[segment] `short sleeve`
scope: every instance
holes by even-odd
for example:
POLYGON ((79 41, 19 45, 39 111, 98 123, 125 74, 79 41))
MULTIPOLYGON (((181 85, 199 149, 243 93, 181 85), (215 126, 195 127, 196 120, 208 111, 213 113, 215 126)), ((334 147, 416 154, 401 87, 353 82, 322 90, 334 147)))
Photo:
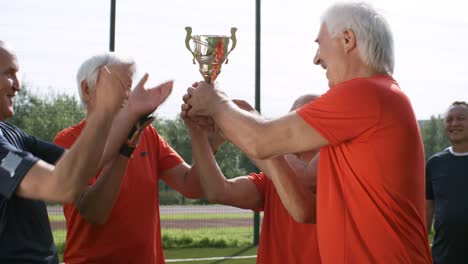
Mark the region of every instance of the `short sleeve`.
POLYGON ((178 165, 184 163, 183 159, 156 131, 153 126, 149 126, 145 129, 149 130, 150 135, 154 141, 158 143, 158 163, 160 172, 173 168, 178 165))
MULTIPOLYGON (((56 145, 60 146, 66 149, 70 149, 71 147, 78 138, 81 131, 80 127, 76 128, 72 127, 73 128, 68 128, 61 131, 56 135, 53 141, 56 145)), ((84 127, 84 123, 82 126, 84 127)))
POLYGON ((29 142, 30 146, 27 148, 31 150, 31 153, 48 163, 51 164, 55 164, 60 158, 63 154, 65 150, 65 149, 61 147, 51 143, 34 137, 30 137, 29 142))
MULTIPOLYGON (((258 173, 251 173, 248 175, 249 181, 250 179, 257 189, 258 192, 263 196, 267 195, 266 194, 267 179, 266 175, 262 172, 258 173)), ((262 211, 265 209, 263 208, 257 208, 257 209, 253 211, 262 211)))
POLYGON ((35 157, 30 153, 21 151, 13 149, 13 147, 6 147, 3 141, 0 145, 0 194, 9 200, 14 193, 22 180, 29 170, 39 159, 35 157))
POLYGON ((262 172, 258 173, 250 173, 248 176, 248 177, 254 184, 259 192, 260 193, 263 195, 266 193, 266 175, 262 172))
POLYGON ((331 145, 336 145, 352 139, 372 128, 379 121, 380 111, 379 100, 375 89, 370 82, 362 79, 348 81, 333 87, 326 93, 315 100, 297 110, 296 113, 306 122, 319 132, 322 136, 326 138, 331 145))

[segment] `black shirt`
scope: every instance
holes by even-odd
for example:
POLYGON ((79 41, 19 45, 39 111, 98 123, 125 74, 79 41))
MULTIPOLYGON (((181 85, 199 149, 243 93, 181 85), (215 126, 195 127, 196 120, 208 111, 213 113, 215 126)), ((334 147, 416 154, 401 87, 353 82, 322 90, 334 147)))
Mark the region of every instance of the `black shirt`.
POLYGON ((435 204, 435 221, 434 223, 435 235, 432 248, 432 252, 434 263, 438 264, 455 263, 468 263, 468 155, 457 155, 451 152, 451 147, 445 150, 436 154, 428 159, 426 166, 426 200, 434 200, 435 204))
POLYGON ((58 263, 58 258, 53 239, 45 203, 41 201, 22 198, 15 195, 16 190, 24 176, 39 158, 53 165, 65 151, 59 147, 31 136, 10 124, 0 121, 0 263, 58 263))

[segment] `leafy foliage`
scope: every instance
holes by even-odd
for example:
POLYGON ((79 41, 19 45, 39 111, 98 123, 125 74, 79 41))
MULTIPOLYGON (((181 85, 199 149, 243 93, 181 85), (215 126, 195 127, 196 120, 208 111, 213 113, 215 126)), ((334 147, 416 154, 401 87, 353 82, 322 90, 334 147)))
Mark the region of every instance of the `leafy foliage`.
POLYGON ((425 147, 425 155, 426 159, 427 159, 434 154, 442 150, 451 145, 444 133, 444 118, 440 115, 436 116, 431 116, 430 120, 423 122, 421 131, 424 145, 425 147))
POLYGON ((85 114, 76 98, 72 96, 62 94, 56 95, 52 95, 48 98, 42 98, 36 95, 33 95, 24 85, 16 97, 14 107, 15 115, 7 121, 22 129, 28 133, 46 141, 52 141, 55 136, 60 130, 77 123, 84 118, 85 114))
MULTIPOLYGON (((183 120, 179 117, 174 120, 171 120, 158 118, 154 121, 153 125, 159 133, 169 144, 188 164, 192 164, 192 155, 191 157, 192 148, 189 134, 183 120)), ((246 174, 255 170, 254 166, 237 147, 226 142, 217 152, 216 159, 220 168, 227 178, 231 178, 246 174)), ((187 201, 184 197, 179 194, 174 192, 170 187, 163 183, 160 183, 160 198, 161 204, 167 204, 208 203, 204 200, 196 201, 187 201)))

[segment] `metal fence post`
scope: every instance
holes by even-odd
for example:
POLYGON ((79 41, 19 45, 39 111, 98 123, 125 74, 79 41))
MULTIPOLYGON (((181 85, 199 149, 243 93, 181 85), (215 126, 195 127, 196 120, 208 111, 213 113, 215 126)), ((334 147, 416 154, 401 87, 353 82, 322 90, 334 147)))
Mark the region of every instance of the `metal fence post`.
MULTIPOLYGON (((260 113, 261 112, 260 105, 260 86, 261 68, 260 66, 261 62, 260 58, 261 58, 261 17, 261 0, 256 0, 256 29, 255 52, 255 106, 256 110, 260 113)), ((253 244, 257 246, 259 241, 260 227, 260 216, 259 212, 254 212, 254 225, 253 244)))

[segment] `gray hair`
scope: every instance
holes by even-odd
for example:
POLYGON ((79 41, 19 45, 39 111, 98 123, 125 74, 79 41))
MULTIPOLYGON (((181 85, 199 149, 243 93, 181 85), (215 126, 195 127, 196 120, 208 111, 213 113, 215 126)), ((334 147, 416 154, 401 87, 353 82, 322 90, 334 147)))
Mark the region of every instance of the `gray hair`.
MULTIPOLYGON (((134 65, 136 63, 131 59, 118 57, 115 53, 105 52, 107 53, 98 54, 93 56, 82 63, 78 70, 76 78, 78 87, 78 90, 82 105, 86 109, 86 102, 84 101, 81 86, 85 80, 87 85, 90 89, 95 89, 98 77, 100 67, 107 65, 120 64, 130 64, 134 65)), ((136 70, 133 66, 133 72, 136 70)))
POLYGON ((322 17, 322 23, 325 23, 332 38, 346 30, 352 30, 356 36, 357 47, 362 60, 367 64, 371 66, 377 71, 386 73, 392 75, 394 71, 394 47, 393 36, 389 25, 384 17, 376 11, 373 7, 366 3, 339 3, 329 7, 322 17))

